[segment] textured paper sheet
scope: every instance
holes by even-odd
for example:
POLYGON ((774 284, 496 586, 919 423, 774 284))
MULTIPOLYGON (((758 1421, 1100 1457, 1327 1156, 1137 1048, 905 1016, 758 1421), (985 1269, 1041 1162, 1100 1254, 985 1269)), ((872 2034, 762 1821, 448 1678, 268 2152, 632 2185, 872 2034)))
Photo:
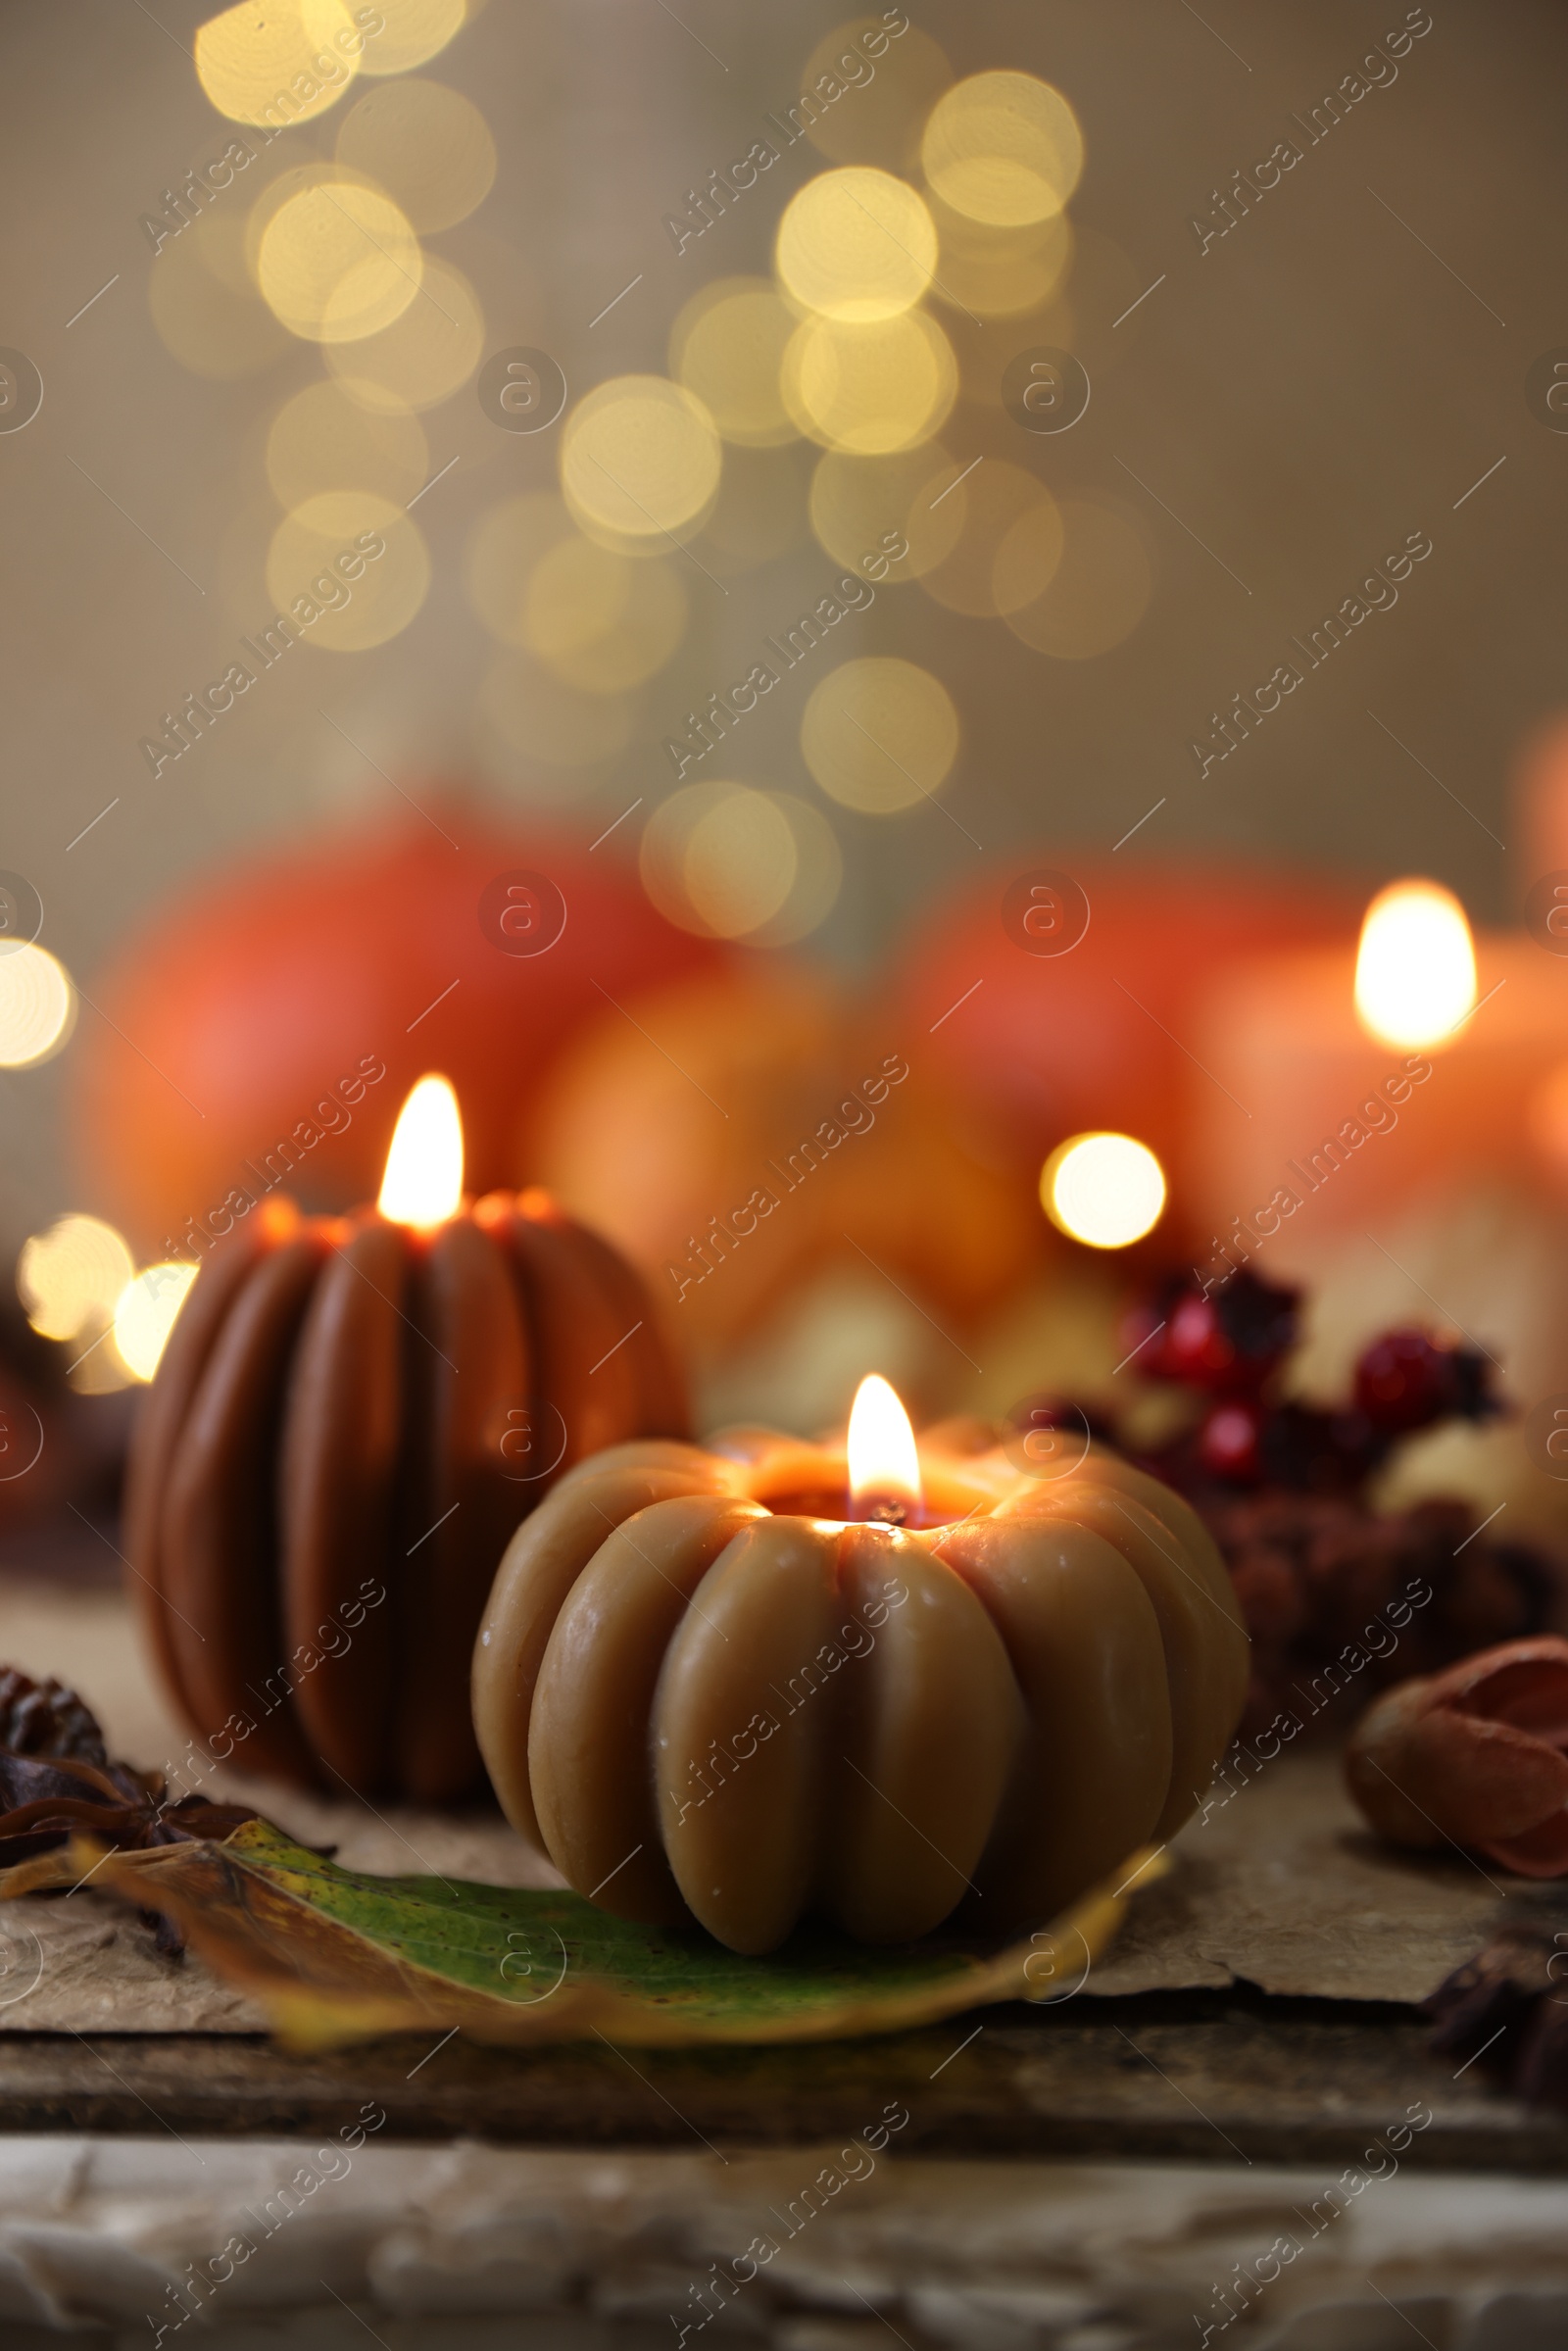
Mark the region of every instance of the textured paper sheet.
MULTIPOLYGON (((0 1907, 0 2032, 263 2033, 266 2019, 249 2001, 216 1982, 192 1953, 174 1963, 156 1952, 153 1936, 120 1902, 98 1896, 90 1885, 67 1897, 28 1897, 0 1907)), ((149 1672, 129 1610, 114 1588, 7 1581, 0 1583, 0 1660, 39 1677, 52 1674, 75 1687, 99 1716, 111 1753, 144 1769, 181 1766, 189 1786, 188 1734, 178 1727, 149 1672)), ((384 1874, 444 1874, 505 1885, 559 1885, 494 1812, 453 1817, 399 1808, 380 1813, 347 1797, 340 1802, 303 1795, 220 1766, 200 1783, 204 1793, 252 1803, 305 1843, 335 1846, 344 1866, 384 1874)))
MULTIPOLYGON (((1275 1994, 1416 2002, 1484 1939, 1502 1911, 1568 1929, 1568 1888, 1512 1881, 1451 1852, 1432 1857, 1390 1853, 1367 1834, 1343 1788, 1337 1753, 1286 1749, 1231 1794, 1219 1788, 1174 1842, 1175 1870, 1133 1903, 1121 1938, 1083 1988, 1102 1995, 1226 1985, 1241 1980, 1275 1994)), ((0 1910, 0 2031, 259 2032, 263 2021, 249 2004, 215 1982, 192 1956, 175 1965, 156 1954, 150 1932, 88 1886, 67 1899, 29 1898, 0 1910)), ((0 1660, 72 1681, 100 1714, 112 1751, 143 1767, 175 1762, 187 1743, 152 1683, 122 1595, 110 1589, 8 1583, 0 1587, 0 1660)), ((206 1786, 253 1803, 305 1842, 335 1845, 345 1866, 390 1874, 429 1872, 520 1886, 557 1883, 493 1813, 454 1817, 306 1797, 219 1769, 206 1786)))
POLYGON ((1486 1938, 1502 1914, 1568 1928, 1568 1883, 1545 1886, 1509 1877, 1449 1849, 1431 1856, 1392 1851, 1371 1837, 1345 1789, 1337 1748, 1295 1754, 1286 1749, 1229 1797, 1221 1786, 1173 1842, 1173 1871, 1131 1907, 1117 1944, 1084 1988, 1104 1995, 1249 1983, 1272 1994, 1417 2002, 1486 1938))

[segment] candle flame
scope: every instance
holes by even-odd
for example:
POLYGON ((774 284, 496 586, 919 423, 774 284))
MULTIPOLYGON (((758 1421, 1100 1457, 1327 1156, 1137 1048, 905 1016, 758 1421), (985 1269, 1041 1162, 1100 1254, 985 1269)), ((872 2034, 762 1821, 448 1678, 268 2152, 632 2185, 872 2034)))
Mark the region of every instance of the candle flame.
POLYGON ((389 1149, 385 1173, 377 1203, 380 1214, 389 1220, 426 1231, 452 1218, 461 1202, 464 1175, 464 1149, 460 1112, 454 1092, 447 1078, 430 1073, 416 1082, 403 1104, 389 1149))
POLYGON ((1473 942, 1464 910, 1452 894, 1433 882, 1418 879, 1396 882, 1372 900, 1363 922, 1355 972, 1354 1003, 1362 1026, 1384 1044, 1407 1048, 1428 1048, 1445 1040, 1475 1006, 1477 979, 1473 942))
POLYGON ((916 1517, 921 1500, 920 1469, 912 1426, 893 1387, 879 1375, 870 1374, 860 1382, 850 1416, 847 1445, 850 1485, 854 1507, 859 1516, 890 1505, 903 1505, 900 1516, 916 1517))

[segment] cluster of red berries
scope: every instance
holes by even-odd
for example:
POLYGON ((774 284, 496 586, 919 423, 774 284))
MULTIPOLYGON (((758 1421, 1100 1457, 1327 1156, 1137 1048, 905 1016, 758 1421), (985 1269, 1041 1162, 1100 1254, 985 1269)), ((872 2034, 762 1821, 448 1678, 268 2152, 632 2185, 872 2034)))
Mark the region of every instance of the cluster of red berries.
POLYGON ((1176 1276, 1130 1317, 1124 1340, 1146 1377, 1173 1381, 1200 1393, 1204 1402, 1196 1426, 1160 1452, 1151 1465, 1179 1488, 1273 1486, 1311 1493, 1359 1488, 1401 1437, 1455 1416, 1479 1421, 1504 1409, 1489 1385, 1490 1361, 1479 1349, 1411 1328, 1392 1330, 1370 1344, 1356 1360, 1350 1400, 1339 1410, 1316 1409, 1279 1396, 1277 1375, 1298 1338, 1300 1292, 1241 1269, 1220 1288, 1205 1290, 1176 1276))
MULTIPOLYGON (((1212 1534, 1230 1572, 1251 1644, 1251 1676, 1240 1736, 1249 1739, 1285 1708, 1326 1730, 1386 1681, 1439 1669, 1481 1646, 1526 1636, 1549 1622, 1563 1571, 1533 1546, 1493 1537, 1467 1501, 1431 1500, 1382 1516, 1366 1500, 1366 1483, 1401 1438, 1453 1417, 1480 1421, 1503 1410, 1490 1386, 1491 1360, 1474 1347, 1407 1328, 1388 1332, 1362 1349, 1343 1407, 1320 1410, 1284 1397, 1282 1370, 1299 1337, 1300 1294, 1243 1270, 1209 1291, 1175 1277, 1133 1312, 1120 1343, 1146 1376, 1186 1390, 1192 1407, 1178 1436, 1134 1457, 1189 1498, 1212 1534), (1419 1613, 1387 1662, 1362 1656, 1347 1695, 1320 1703, 1317 1677, 1328 1663, 1344 1660, 1390 1602, 1413 1590, 1424 1592, 1419 1613)), ((1046 1417, 1129 1450, 1126 1436, 1076 1405, 1031 1398, 1030 1419, 1038 1427, 1046 1417)))

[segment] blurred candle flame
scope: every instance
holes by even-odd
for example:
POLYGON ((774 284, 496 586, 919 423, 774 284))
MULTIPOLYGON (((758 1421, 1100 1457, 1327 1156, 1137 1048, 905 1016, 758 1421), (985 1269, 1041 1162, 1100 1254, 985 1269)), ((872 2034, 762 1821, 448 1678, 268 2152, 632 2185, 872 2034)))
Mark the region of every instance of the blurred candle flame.
POLYGON ((1427 1048, 1443 1042, 1475 1006, 1477 982, 1473 941, 1464 910, 1451 893, 1431 881, 1416 879, 1394 883, 1371 901, 1361 930, 1354 983, 1354 1008, 1363 1027, 1383 1044, 1407 1048, 1427 1048))
POLYGON ((1152 1230, 1163 1212, 1168 1194, 1163 1171, 1155 1154, 1137 1138, 1115 1132, 1093 1132, 1069 1138, 1051 1154, 1042 1171, 1039 1190, 1043 1206, 1057 1228, 1085 1246, 1107 1250, 1131 1246, 1152 1230))
POLYGON ((377 1203, 380 1214, 388 1220, 428 1231, 455 1215, 463 1193, 464 1150, 460 1111, 452 1086, 443 1075, 424 1075, 412 1089, 401 1110, 389 1149, 385 1173, 377 1203))
POLYGON ((852 1500, 857 1516, 913 1518, 918 1514, 922 1494, 919 1463, 912 1426, 894 1389, 881 1375, 870 1374, 860 1382, 850 1416, 847 1445, 852 1500))
POLYGON ((192 1264, 167 1260, 143 1269, 124 1287, 114 1312, 113 1333, 116 1349, 134 1380, 151 1383, 183 1301, 196 1278, 198 1268, 192 1264))

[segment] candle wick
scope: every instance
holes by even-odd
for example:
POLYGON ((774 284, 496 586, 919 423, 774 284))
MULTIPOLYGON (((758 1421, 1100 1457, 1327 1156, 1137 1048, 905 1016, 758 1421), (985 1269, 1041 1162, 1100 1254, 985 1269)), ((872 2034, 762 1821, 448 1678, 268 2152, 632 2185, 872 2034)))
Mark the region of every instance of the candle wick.
POLYGON ((903 1527, 908 1517, 908 1504, 903 1499, 892 1497, 870 1503, 866 1513, 867 1522, 903 1527))

